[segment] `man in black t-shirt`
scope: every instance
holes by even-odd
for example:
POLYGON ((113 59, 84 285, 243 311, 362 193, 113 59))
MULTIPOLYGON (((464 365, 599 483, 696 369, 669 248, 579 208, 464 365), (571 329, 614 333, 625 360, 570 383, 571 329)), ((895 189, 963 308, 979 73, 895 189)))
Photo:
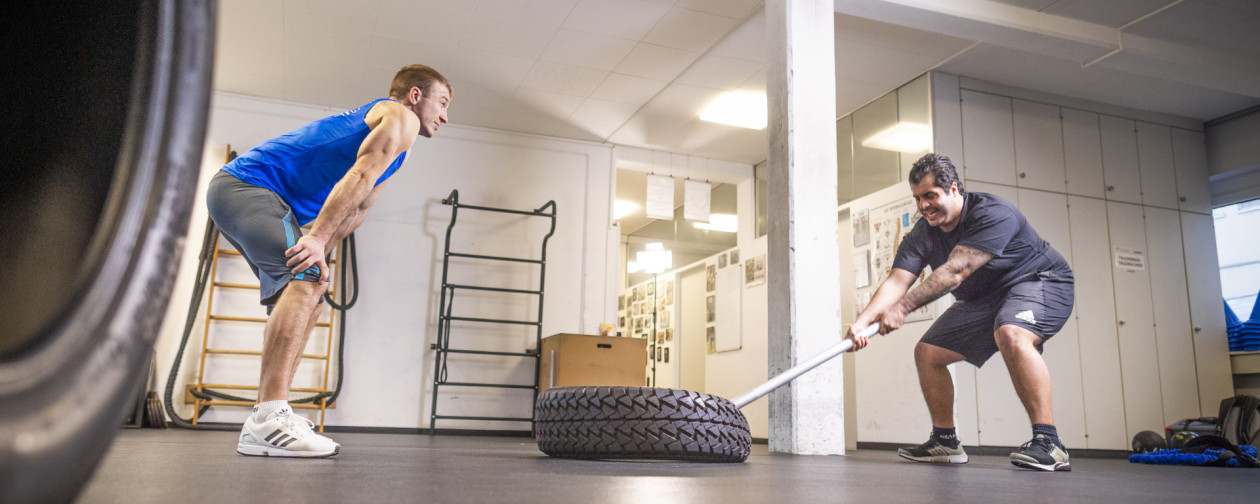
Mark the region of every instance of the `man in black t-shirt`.
POLYGON ((1043 343, 1060 330, 1073 310, 1073 274, 1065 259, 1038 235, 1014 205, 992 194, 965 193, 949 158, 929 153, 914 163, 908 179, 922 218, 902 241, 887 279, 880 285, 868 306, 859 314, 846 337, 853 338, 855 352, 869 342, 854 331, 880 321, 882 335, 902 327, 907 314, 950 292, 958 300, 936 320, 914 349, 920 384, 933 422, 933 432, 925 444, 898 450, 901 457, 918 462, 965 463, 968 457, 960 445, 953 422, 954 389, 947 365, 964 360, 978 367, 999 351, 1009 370, 1014 387, 1032 422, 1033 439, 1009 456, 1014 466, 1047 471, 1070 471, 1069 458, 1053 424, 1050 375, 1041 354, 1043 343), (925 266, 931 266, 933 272, 914 290, 909 289, 925 266))

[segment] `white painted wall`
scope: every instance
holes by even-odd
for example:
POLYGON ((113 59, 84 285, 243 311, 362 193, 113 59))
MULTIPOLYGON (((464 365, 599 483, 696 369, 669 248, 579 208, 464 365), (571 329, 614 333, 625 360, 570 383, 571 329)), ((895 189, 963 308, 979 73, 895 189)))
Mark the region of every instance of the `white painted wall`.
MULTIPOLYGON (((462 204, 532 210, 553 199, 558 207, 556 230, 548 245, 543 333, 598 333, 599 323, 616 319, 617 229, 609 225, 614 180, 611 146, 447 125, 432 139, 419 138, 403 168, 393 177, 357 234, 360 281, 359 303, 348 315, 344 386, 336 409, 328 411, 328 425, 415 428, 429 427, 434 352, 428 346, 435 341, 446 229, 452 209, 440 201, 456 188, 462 204)), ((205 219, 204 189, 210 177, 221 167, 227 143, 240 153, 269 138, 340 110, 216 93, 213 104, 202 177, 185 254, 169 310, 157 344, 159 376, 163 386, 184 326, 205 219)), ((463 211, 451 239, 453 251, 489 255, 538 258, 548 224, 545 219, 463 211)), ((442 415, 528 416, 532 398, 528 391, 451 388, 442 389, 442 415)), ((537 288, 538 266, 478 263, 453 260, 450 282, 516 288, 537 288)), ((532 363, 519 358, 451 359, 451 380, 532 382, 532 363)), ((537 318, 537 304, 525 296, 511 294, 492 296, 461 295, 454 314, 478 317, 522 319, 537 318)), ((525 350, 534 346, 531 327, 454 326, 452 342, 467 336, 466 348, 525 350)), ((213 362, 207 369, 207 382, 257 384, 257 361, 241 358, 213 362)), ((261 325, 228 329, 214 323, 211 337, 257 346, 261 340, 261 325)), ((225 289, 215 308, 261 317, 255 291, 229 299, 225 289)), ((204 327, 199 321, 177 381, 179 386, 196 378, 198 363, 194 360, 204 327)), ((528 430, 528 423, 444 421, 437 427, 528 430)), ((205 420, 237 422, 244 417, 246 408, 221 407, 209 412, 205 420)), ((322 371, 304 363, 294 386, 317 380, 322 371)), ((225 274, 247 281, 254 281, 243 265, 228 266, 225 274)), ((322 353, 323 337, 317 329, 307 350, 322 353)), ((177 400, 178 409, 187 417, 192 411, 177 400)))

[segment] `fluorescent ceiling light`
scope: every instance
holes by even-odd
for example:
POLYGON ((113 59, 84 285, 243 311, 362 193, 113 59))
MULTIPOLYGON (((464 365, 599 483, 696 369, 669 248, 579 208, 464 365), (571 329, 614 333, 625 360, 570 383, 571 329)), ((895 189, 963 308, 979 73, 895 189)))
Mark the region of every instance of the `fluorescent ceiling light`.
POLYGON ((724 232, 737 232, 738 228, 738 216, 729 214, 711 214, 709 223, 694 223, 695 228, 706 230, 724 232))
POLYGON ((767 125, 767 102, 765 94, 746 91, 733 91, 724 94, 710 102, 700 113, 701 120, 757 130, 764 129, 767 125))
POLYGON ((643 271, 650 274, 655 274, 660 273, 672 268, 672 251, 664 250, 663 244, 658 242, 644 244, 645 250, 636 253, 635 267, 642 267, 643 271))
POLYGON ((615 200, 614 205, 614 220, 618 220, 635 211, 639 208, 638 204, 632 202, 621 200, 615 200))
POLYGON ((900 122, 861 141, 862 146, 886 150, 909 153, 917 153, 929 150, 932 145, 932 131, 930 126, 922 124, 905 122, 900 122))

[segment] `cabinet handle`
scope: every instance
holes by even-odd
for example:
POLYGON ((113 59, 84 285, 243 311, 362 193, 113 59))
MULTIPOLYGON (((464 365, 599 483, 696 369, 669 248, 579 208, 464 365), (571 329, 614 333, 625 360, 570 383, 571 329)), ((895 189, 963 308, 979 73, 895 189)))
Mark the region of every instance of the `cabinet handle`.
POLYGON ((1022 178, 1026 178, 1026 172, 1022 172, 1019 174, 1019 178, 1024 179, 1022 178))
POLYGON ((1105 187, 1107 191, 1114 191, 1115 187, 1114 185, 1109 185, 1105 187))
POLYGON ((1195 326, 1193 329, 1195 333, 1201 332, 1202 328, 1198 326, 1195 326))
POLYGON ((1119 320, 1118 323, 1118 325, 1122 326, 1125 325, 1125 321, 1123 320, 1119 320))
POLYGON ((1179 198, 1179 201, 1184 202, 1188 201, 1187 200, 1187 198, 1183 196, 1179 198))

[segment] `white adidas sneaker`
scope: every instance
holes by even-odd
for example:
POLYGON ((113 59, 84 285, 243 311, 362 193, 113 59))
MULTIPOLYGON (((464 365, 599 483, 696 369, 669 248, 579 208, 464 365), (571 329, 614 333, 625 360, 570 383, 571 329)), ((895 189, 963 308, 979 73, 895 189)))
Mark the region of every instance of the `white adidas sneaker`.
POLYGON ((327 437, 313 432, 314 423, 306 418, 293 414, 289 407, 284 407, 270 414, 264 422, 256 422, 251 414, 245 422, 239 437, 237 452, 242 455, 251 456, 318 458, 338 455, 340 445, 327 437))

